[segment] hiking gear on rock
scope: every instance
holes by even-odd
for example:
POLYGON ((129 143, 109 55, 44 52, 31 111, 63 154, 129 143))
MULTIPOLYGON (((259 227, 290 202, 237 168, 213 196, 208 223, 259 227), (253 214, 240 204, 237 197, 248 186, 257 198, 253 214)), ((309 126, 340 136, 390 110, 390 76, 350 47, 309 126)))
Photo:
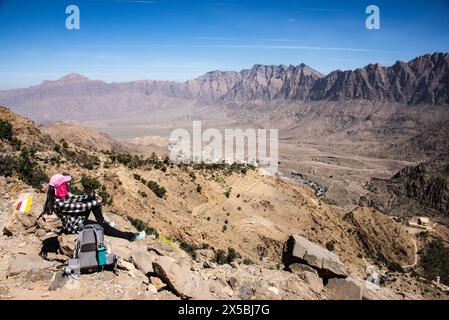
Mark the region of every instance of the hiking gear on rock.
MULTIPOLYGON (((104 234, 102 226, 98 224, 92 224, 90 225, 86 225, 83 230, 79 233, 76 247, 74 255, 74 259, 78 259, 81 273, 89 273, 103 270, 104 269, 108 269, 115 270, 117 259, 114 254, 108 254, 105 244, 104 238, 104 234)), ((72 264, 77 264, 72 261, 72 264)))

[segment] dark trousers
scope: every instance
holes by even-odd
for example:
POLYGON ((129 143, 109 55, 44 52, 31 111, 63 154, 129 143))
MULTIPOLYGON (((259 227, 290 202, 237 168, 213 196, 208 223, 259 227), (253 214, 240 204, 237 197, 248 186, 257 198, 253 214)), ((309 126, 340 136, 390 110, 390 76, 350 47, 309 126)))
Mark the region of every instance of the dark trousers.
POLYGON ((90 214, 90 211, 87 211, 84 215, 86 218, 85 225, 93 224, 97 224, 101 225, 104 230, 104 234, 108 236, 125 239, 130 241, 134 238, 135 234, 131 232, 124 232, 112 227, 106 222, 104 218, 101 210, 101 206, 98 206, 94 208, 93 207, 92 211, 95 217, 96 221, 89 220, 88 218, 90 214))

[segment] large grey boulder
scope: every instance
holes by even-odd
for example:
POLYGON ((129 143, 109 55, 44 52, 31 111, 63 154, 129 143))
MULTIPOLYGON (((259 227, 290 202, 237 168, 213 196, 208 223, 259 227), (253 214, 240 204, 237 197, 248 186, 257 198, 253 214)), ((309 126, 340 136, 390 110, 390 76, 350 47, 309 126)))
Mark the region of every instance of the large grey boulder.
POLYGON ((12 262, 9 267, 7 275, 12 276, 17 275, 23 273, 27 273, 34 269, 34 273, 39 270, 45 270, 50 268, 54 266, 54 264, 50 262, 43 260, 40 256, 36 255, 17 255, 12 262))
POLYGON ((187 268, 179 266, 170 259, 161 256, 157 261, 153 262, 153 267, 156 275, 166 283, 169 289, 170 289, 177 295, 184 299, 207 300, 213 299, 205 282, 199 275, 195 274, 187 268))
POLYGON ((325 290, 329 299, 334 300, 361 300, 362 298, 361 288, 353 281, 349 279, 342 279, 334 278, 329 280, 329 281, 325 287, 325 290))
POLYGON ((136 251, 138 252, 133 252, 130 257, 130 262, 132 262, 136 268, 142 272, 146 275, 147 275, 154 272, 153 266, 153 262, 157 260, 159 257, 155 252, 151 251, 136 251))
POLYGON ((290 237, 284 245, 283 252, 283 262, 286 268, 295 263, 305 264, 311 267, 317 271, 320 277, 326 280, 332 278, 346 278, 348 274, 343 264, 340 260, 338 256, 326 249, 300 236, 295 235, 290 237))

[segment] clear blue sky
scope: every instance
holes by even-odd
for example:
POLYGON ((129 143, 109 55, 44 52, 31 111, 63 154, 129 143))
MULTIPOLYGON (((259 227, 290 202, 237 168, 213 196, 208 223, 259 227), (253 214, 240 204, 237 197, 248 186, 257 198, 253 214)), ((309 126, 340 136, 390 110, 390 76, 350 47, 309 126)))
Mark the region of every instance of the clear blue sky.
POLYGON ((184 81, 212 70, 240 70, 256 64, 299 64, 303 62, 325 74, 335 69, 354 69, 375 61, 387 66, 398 60, 408 60, 416 56, 437 51, 449 52, 449 0, 404 1, 362 0, 329 1, 313 0, 153 0, 52 0, 31 1, 15 0, 0 0, 0 89, 24 87, 40 83, 46 79, 56 79, 68 73, 74 72, 110 82, 144 79, 184 81), (70 4, 78 5, 81 12, 81 30, 70 31, 65 28, 65 7, 70 4), (365 25, 365 8, 370 4, 379 5, 381 12, 381 30, 366 30, 365 25))

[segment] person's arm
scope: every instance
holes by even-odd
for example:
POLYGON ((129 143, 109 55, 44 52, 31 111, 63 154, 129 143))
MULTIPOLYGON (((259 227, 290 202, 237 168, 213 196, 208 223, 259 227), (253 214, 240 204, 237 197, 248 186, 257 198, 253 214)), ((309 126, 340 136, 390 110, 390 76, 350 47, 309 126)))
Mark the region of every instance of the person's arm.
POLYGON ((87 211, 97 206, 101 203, 97 200, 93 200, 85 202, 75 202, 69 201, 69 199, 62 200, 57 198, 55 202, 56 205, 60 213, 71 214, 75 214, 87 211))
POLYGON ((93 200, 96 200, 96 197, 92 195, 74 195, 69 193, 68 197, 66 199, 71 202, 85 202, 93 200))

